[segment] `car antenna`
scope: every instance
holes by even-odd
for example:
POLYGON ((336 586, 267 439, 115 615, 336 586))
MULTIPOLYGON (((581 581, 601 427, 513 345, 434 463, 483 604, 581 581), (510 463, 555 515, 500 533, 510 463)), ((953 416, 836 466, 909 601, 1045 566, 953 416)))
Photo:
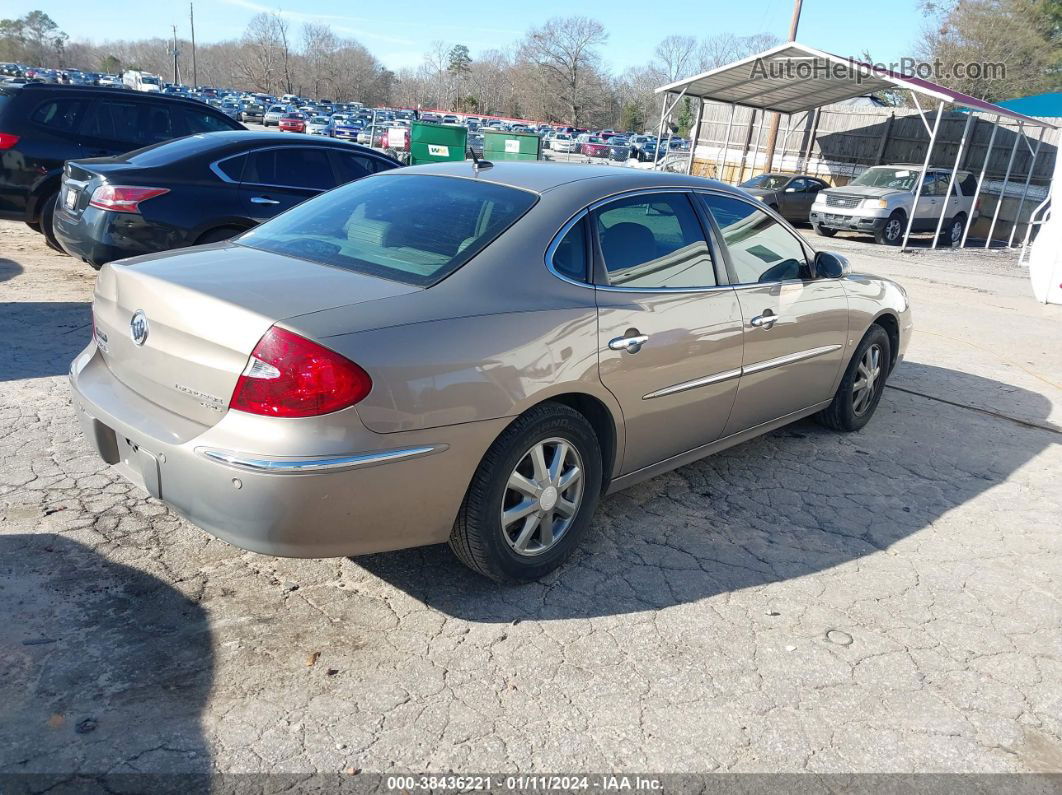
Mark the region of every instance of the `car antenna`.
POLYGON ((468 150, 473 160, 473 172, 476 177, 481 169, 488 169, 493 167, 493 162, 479 159, 474 151, 470 146, 468 150))

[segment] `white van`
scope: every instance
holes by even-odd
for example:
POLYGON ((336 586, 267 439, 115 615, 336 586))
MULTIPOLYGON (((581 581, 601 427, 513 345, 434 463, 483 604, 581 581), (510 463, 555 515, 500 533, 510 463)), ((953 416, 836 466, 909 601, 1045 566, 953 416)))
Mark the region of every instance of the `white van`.
POLYGON ((162 80, 158 76, 148 73, 134 70, 130 70, 123 73, 122 80, 123 84, 129 88, 137 91, 150 92, 161 92, 162 80))

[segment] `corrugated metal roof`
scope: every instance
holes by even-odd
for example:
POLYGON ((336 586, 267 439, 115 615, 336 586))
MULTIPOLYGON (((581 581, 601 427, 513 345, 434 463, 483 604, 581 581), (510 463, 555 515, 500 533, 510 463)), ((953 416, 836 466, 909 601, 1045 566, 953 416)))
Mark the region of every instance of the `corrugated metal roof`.
POLYGON ((708 100, 785 113, 801 112, 882 90, 905 89, 939 101, 1040 126, 1054 127, 1053 125, 1012 110, 961 93, 924 79, 900 74, 852 59, 817 50, 795 42, 788 42, 758 54, 658 88, 656 93, 673 92, 708 100))

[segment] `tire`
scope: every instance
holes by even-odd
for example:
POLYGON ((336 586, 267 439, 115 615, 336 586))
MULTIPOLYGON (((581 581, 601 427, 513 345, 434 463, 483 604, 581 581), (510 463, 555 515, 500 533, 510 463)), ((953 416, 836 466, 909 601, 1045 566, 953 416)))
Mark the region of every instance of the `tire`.
POLYGON ((952 246, 956 246, 960 243, 965 228, 966 216, 964 213, 959 213, 948 222, 948 225, 943 228, 941 234, 941 241, 946 244, 952 246))
POLYGON ((60 245, 54 233, 54 212, 56 203, 58 199, 58 192, 46 198, 43 203, 39 221, 40 231, 44 234, 48 247, 62 254, 67 254, 60 245))
POLYGON ((26 220, 26 224, 30 229, 39 234, 43 234, 41 227, 39 222, 27 221, 26 220))
POLYGON ((225 241, 244 231, 243 229, 232 227, 219 227, 203 233, 196 241, 196 245, 199 245, 225 241))
POLYGON ((829 228, 817 224, 813 224, 813 228, 816 234, 821 236, 828 237, 832 237, 837 234, 837 230, 829 228))
POLYGON ((850 432, 859 430, 865 426, 873 415, 881 398, 891 365, 891 342, 886 330, 874 323, 864 336, 852 357, 830 405, 814 416, 822 425, 837 431, 850 432), (872 383, 869 395, 855 388, 864 380, 864 372, 868 367, 868 363, 875 360, 876 353, 877 371, 872 383))
POLYGON ((602 478, 601 447, 592 427, 582 414, 561 404, 546 403, 530 410, 512 423, 489 448, 472 479, 454 525, 449 543, 456 556, 471 569, 498 582, 523 582, 537 580, 559 566, 569 556, 587 530, 600 497, 602 478), (545 467, 555 464, 562 443, 569 446, 559 469, 561 478, 549 476, 549 483, 537 499, 526 489, 528 485, 538 488, 532 459, 535 449, 541 445, 545 467), (506 505, 510 511, 523 504, 531 510, 506 524, 501 514, 506 505), (582 474, 558 491, 555 484, 573 470, 576 466, 582 474), (550 526, 558 532, 551 544, 543 533, 543 518, 548 514, 550 526), (520 473, 525 488, 515 489, 508 484, 520 473), (568 515, 559 506, 566 503, 575 506, 568 515), (522 540, 524 550, 517 550, 522 540))
POLYGON ((878 244, 896 246, 902 243, 905 225, 907 220, 905 215, 898 211, 890 215, 881 229, 875 232, 875 240, 878 244))

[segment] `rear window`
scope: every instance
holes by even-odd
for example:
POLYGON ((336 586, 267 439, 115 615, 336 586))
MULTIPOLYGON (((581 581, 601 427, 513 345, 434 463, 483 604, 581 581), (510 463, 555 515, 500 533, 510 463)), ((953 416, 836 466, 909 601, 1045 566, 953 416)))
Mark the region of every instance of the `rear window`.
POLYGON ((428 175, 370 176, 304 203, 243 235, 237 242, 247 246, 419 286, 434 284, 469 261, 534 205, 537 197, 526 191, 485 182, 428 175))

